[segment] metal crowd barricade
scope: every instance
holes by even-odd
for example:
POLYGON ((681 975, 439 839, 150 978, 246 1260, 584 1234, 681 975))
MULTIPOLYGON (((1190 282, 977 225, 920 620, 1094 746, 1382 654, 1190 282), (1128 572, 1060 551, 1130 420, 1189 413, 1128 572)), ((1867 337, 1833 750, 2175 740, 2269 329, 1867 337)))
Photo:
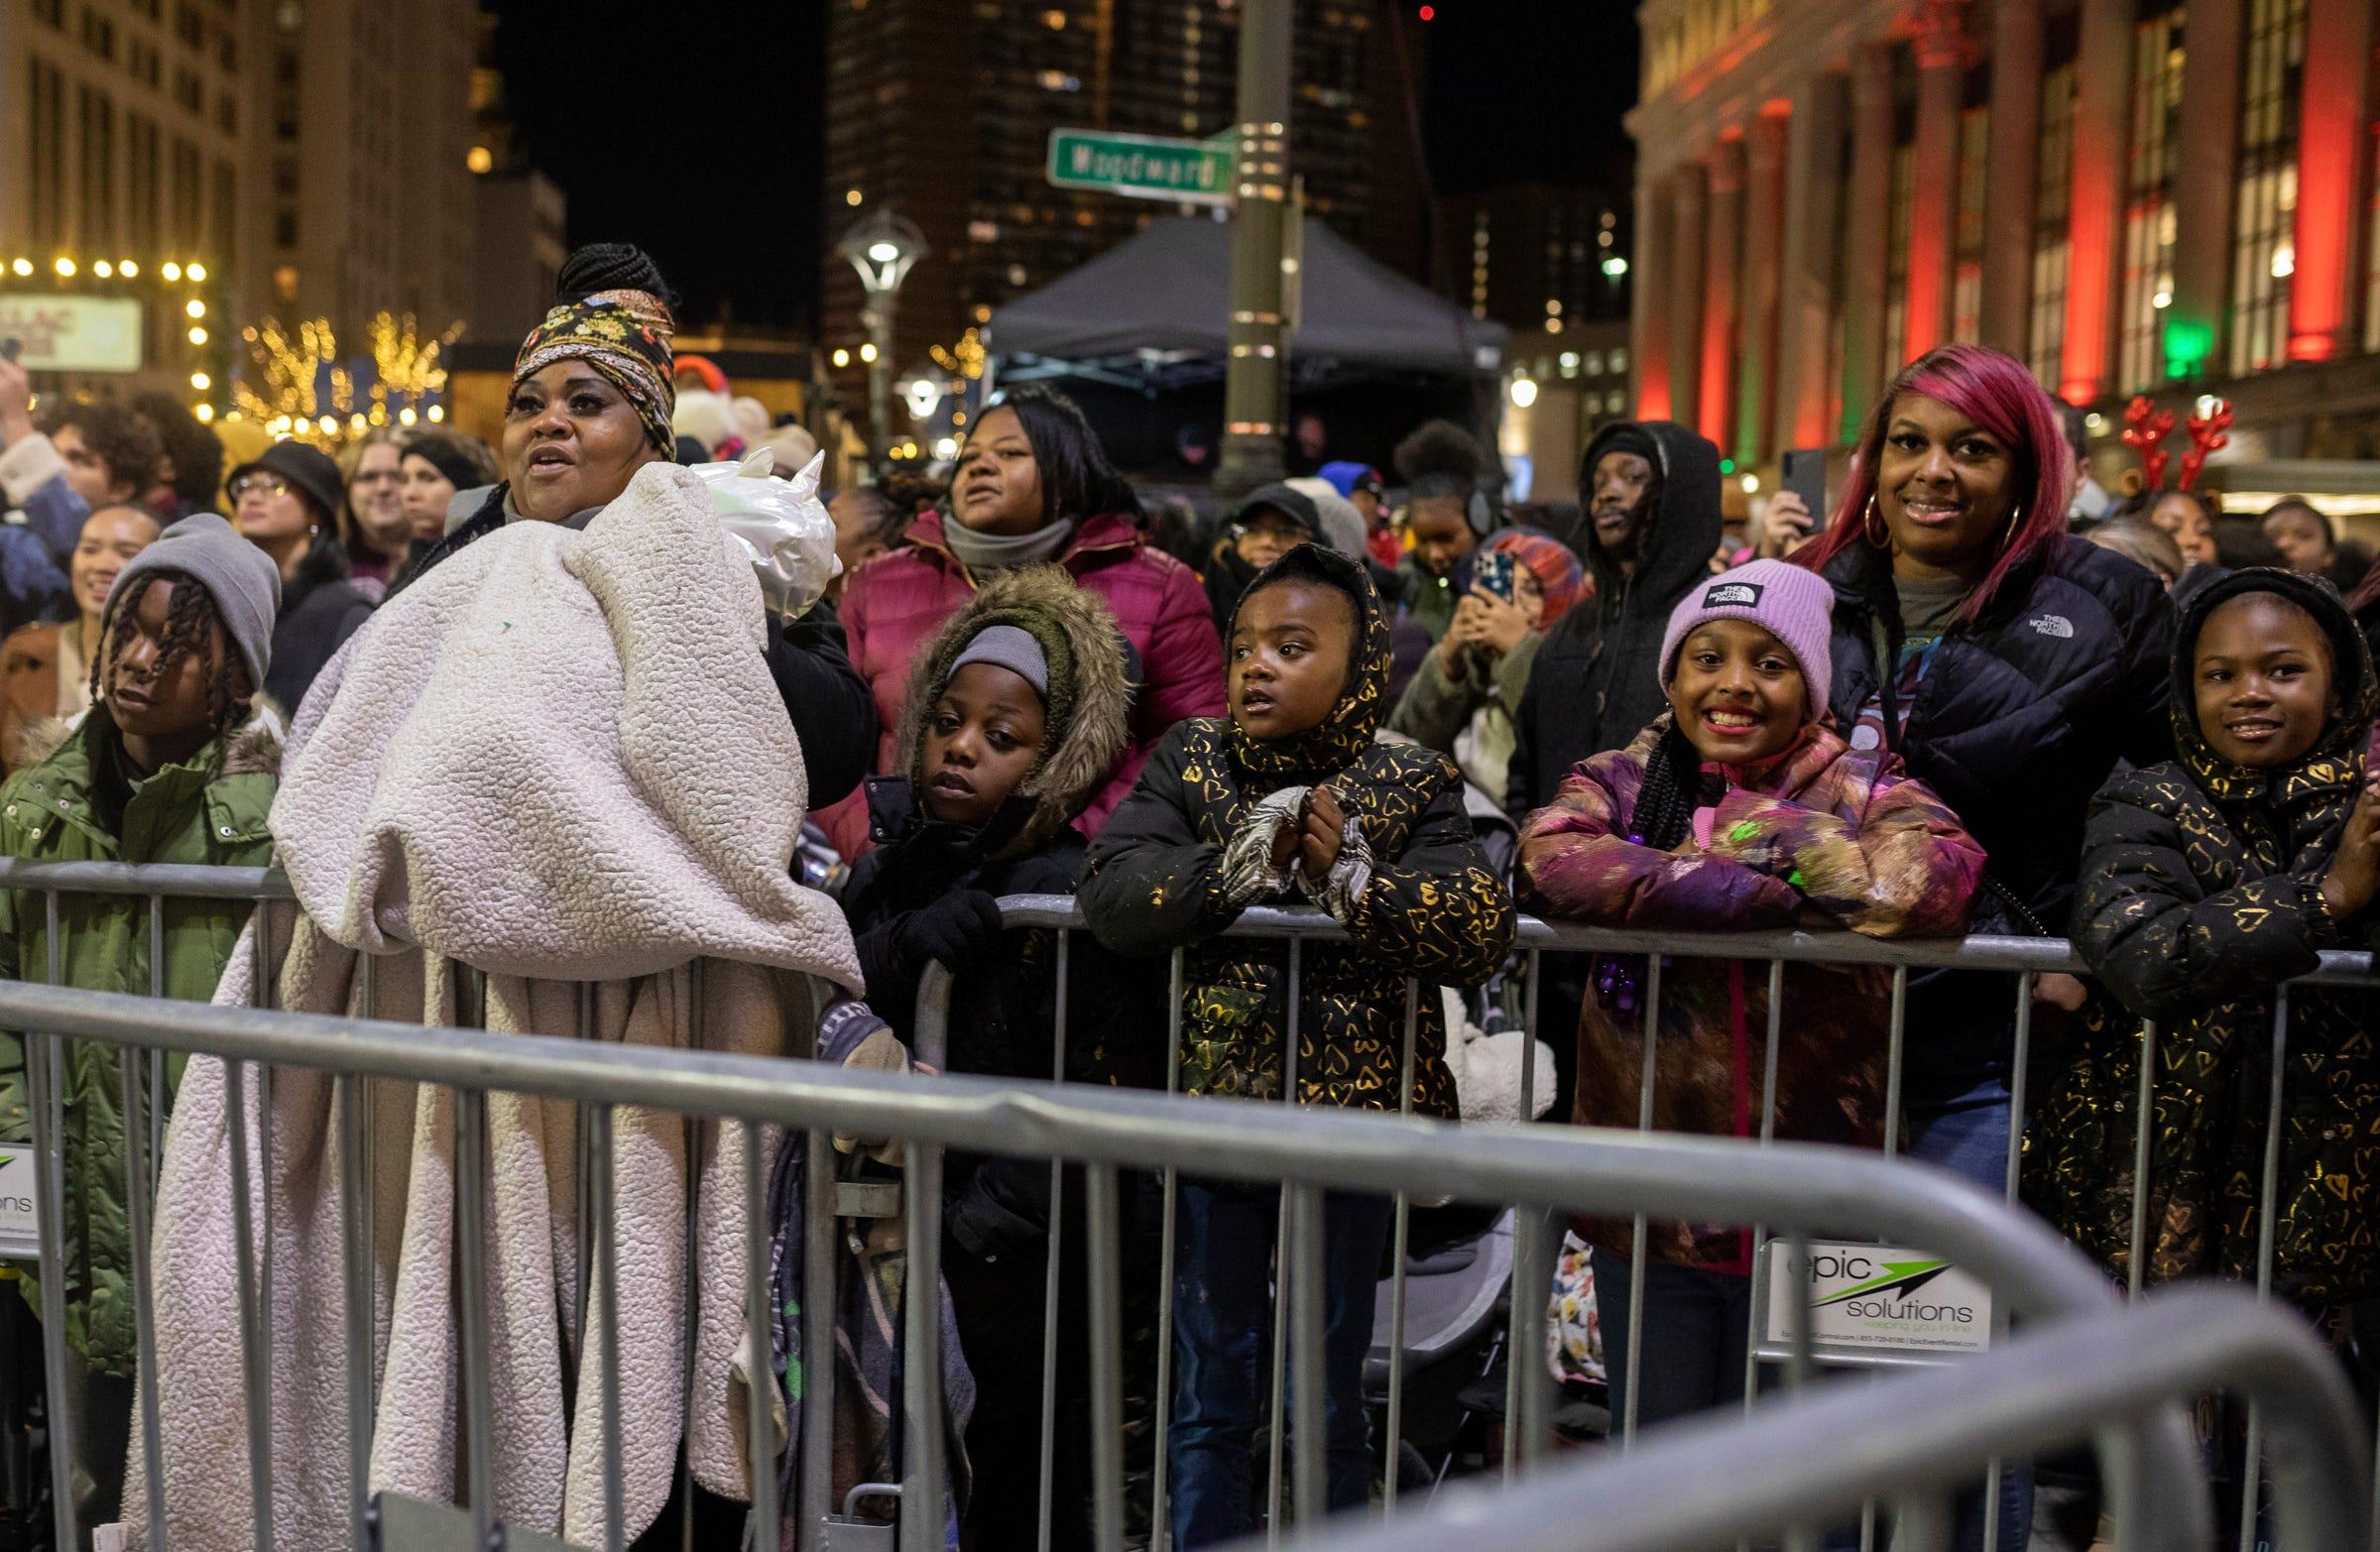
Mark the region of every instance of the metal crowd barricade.
POLYGON ((1334 1525, 1296 1543, 1302 1552, 1434 1552, 1451 1545, 1493 1547, 1499 1552, 1661 1552, 1768 1540, 1796 1525, 1843 1515, 1878 1497, 1894 1503, 1898 1552, 1947 1552, 1952 1543, 1949 1499, 1981 1461, 2079 1444, 2088 1430, 2213 1387, 2252 1395, 2274 1421, 2276 1509, 2283 1545, 2318 1552, 2366 1552, 2372 1544, 2360 1422, 2339 1366, 2303 1321, 2233 1290, 2203 1288, 2161 1295, 2135 1310, 2073 1321, 2032 1333, 1964 1367, 1893 1378, 1888 1391, 1831 1387, 1737 1420, 1722 1417, 1679 1424, 1635 1451, 1545 1471, 1494 1490, 1455 1489, 1428 1510, 1386 1525, 1334 1525))
MULTIPOLYGON (((505 1091, 579 1102, 588 1117, 590 1261, 612 1264, 608 1128, 615 1105, 808 1134, 811 1236, 803 1248, 803 1307, 831 1310, 833 1207, 825 1139, 836 1131, 905 1143, 915 1285, 933 1287, 941 1222, 940 1157, 946 1148, 1050 1159, 1057 1194, 1064 1162, 1081 1165, 1087 1203, 1096 1545, 1123 1547, 1118 1170, 1151 1171, 1167 1183, 1159 1332, 1171 1331, 1172 1188, 1183 1175, 1283 1181, 1273 1392, 1276 1418, 1291 1364, 1296 1411, 1319 1434, 1321 1307, 1314 1243, 1325 1189, 1393 1197, 1398 1278, 1391 1314, 1390 1439, 1401 1403, 1402 1272, 1408 1206, 1418 1196, 1525 1206, 1515 1226, 1518 1286, 1543 1288, 1553 1211, 1750 1224, 1791 1245, 1828 1233, 1921 1246, 1984 1280, 2013 1315, 2048 1334, 2057 1322, 2116 1308, 2117 1290, 2044 1227, 1944 1176, 1845 1148, 1729 1143, 1580 1129, 1465 1127, 1018 1081, 880 1078, 801 1063, 153 1001, 28 985, 0 986, 0 1027, 25 1031, 45 1225, 58 1224, 62 1040, 95 1039, 122 1048, 130 1091, 139 1051, 212 1054, 225 1060, 236 1093, 253 1065, 261 1104, 275 1066, 442 1084, 458 1091, 459 1170, 478 1176, 485 1095, 505 1091)), ((2072 966, 2062 944, 2019 939, 1891 946, 1853 937, 1601 933, 1526 922, 1522 934, 1533 1035, 1538 956, 1554 949, 1770 959, 1772 988, 1787 960, 1886 964, 1901 983, 1914 963, 2013 971, 2022 1044, 2033 976, 2072 966)), ((2177 1406, 2070 1417, 2053 1406, 2059 1373, 2036 1405, 2097 1433, 2126 1547, 2203 1546, 2209 1522, 2199 1458, 2177 1406)), ((256 871, 0 863, 0 888, 44 894, 54 924, 61 894, 149 895, 154 938, 166 897, 287 898, 282 882, 256 871)), ((350 1514, 355 1547, 379 1546, 367 1482, 372 1315, 352 1297, 369 1283, 370 1224, 355 1170, 342 1179, 350 1339, 350 1514)), ((159 1107, 129 1092, 127 1148, 137 1243, 134 1272, 154 1548, 164 1546, 147 1222, 159 1107)), ((470 1545, 502 1532, 487 1491, 486 1287, 462 1279, 463 1381, 470 1545)), ((801 1545, 823 1546, 834 1353, 830 1322, 806 1320, 801 1545)), ((1509 1417, 1519 1420, 1505 1475, 1542 1458, 1548 1440, 1542 1295, 1512 1298, 1509 1417)), ((908 1307, 903 1409, 914 1424, 939 1416, 939 1331, 926 1298, 908 1307)), ((265 1323, 275 1270, 269 1254, 241 1272, 243 1359, 252 1395, 269 1394, 265 1323)), ((1275 1428, 1268 1496, 1310 1530, 1324 1500, 1321 1450, 1300 1450, 1288 1485, 1275 1428)), ((905 1427, 905 1502, 939 1504, 945 1470, 937 1426, 905 1427)), ((1290 939, 1293 987, 1305 943, 1342 934, 1314 912, 1250 910, 1234 932, 1290 939)), ((1082 925, 1071 898, 1004 901, 1010 924, 1056 929, 1062 988, 1068 932, 1082 925)), ((271 1502, 271 1419, 250 1408, 250 1471, 259 1506, 271 1502)), ((949 982, 937 972, 920 988, 917 1042, 929 1060, 949 982)), ((601 1395, 617 1396, 616 1308, 598 1298, 601 1395)), ((939 1514, 910 1512, 899 1520, 903 1552, 940 1546, 939 1514)), ((60 1545, 75 1544, 63 1446, 53 1451, 60 1545)), ((1805 1379, 1816 1364, 1809 1323, 1795 1320, 1786 1375, 1805 1379)), ((745 1261, 752 1295, 767 1287, 767 1245, 757 1215, 745 1261)), ((65 1393, 56 1322, 44 1328, 54 1403, 65 1393)), ((1167 1071, 1175 1071, 1182 970, 1173 965, 1167 1071)), ((2361 956, 2333 956, 2319 980, 2367 976, 2361 956)), ((766 1203, 762 1150, 748 1154, 747 1201, 766 1203)), ((340 1132, 362 1131, 352 1082, 340 1085, 340 1132)), ((1040 1544, 1052 1536, 1045 1405, 1040 1544)), ((1159 1429, 1165 1426, 1171 1341, 1159 1342, 1159 1429)), ((1165 1441, 1158 1439, 1155 1516, 1163 1542, 1165 1441)), ((756 1386, 749 1436, 762 1451, 770 1434, 756 1386)), ((43 1254, 44 1294, 62 1309, 54 1254, 43 1254)), ((751 1341, 765 1344, 765 1298, 750 1299, 751 1341)), ((606 1546, 622 1544, 615 1470, 606 1546)), ((755 1460, 763 1520, 774 1475, 755 1460)), ((1773 1075, 1780 1011, 1772 998, 1767 1068, 1773 1075)), ((616 1408, 607 1404, 606 1458, 617 1460, 616 1408)), ((1776 1408, 1838 1403, 1816 1389, 1776 1408)), ((1419 995, 1408 995, 1406 1073, 1419 995)), ((1065 1218, 1052 1201, 1051 1265, 1065 1218)), ((1060 1319, 1053 1275, 1044 1334, 1060 1319)), ((260 1515, 254 1544, 272 1546, 272 1526, 260 1515)), ((245 1168, 250 1146, 235 1135, 234 1167, 245 1168)), ((71 1441, 71 1419, 56 1415, 53 1433, 71 1441)), ((1062 1004, 1056 1070, 1066 1067, 1062 1004)))
MULTIPOLYGON (((1545 953, 1642 955, 1647 961, 1637 1131, 1651 1136, 1663 957, 1766 962, 1769 999, 1758 1095, 1759 1142, 1773 1144, 1772 1108, 1785 1011, 1784 968, 1788 963, 1875 966, 1891 972, 1884 1157, 1905 1153, 1901 1119, 1908 983, 1912 970, 1944 969, 2007 974, 2013 992, 2010 1126, 2000 1195, 2017 1206, 2035 989, 2042 975, 2086 973, 2065 940, 1979 936, 1938 941, 1883 941, 1850 933, 1640 931, 1562 924, 1522 917, 1516 942, 1526 977, 1519 1115, 1530 1113, 1545 953)), ((1515 1217, 1502 1478, 1541 1459, 1549 1445, 1548 1378, 1542 1362, 1552 1246, 1549 1199, 1514 1198, 1529 1205, 1515 1217)), ((1413 1191, 1394 1194, 1387 1393, 1383 1439, 1385 1504, 1395 1513, 1405 1385, 1408 1230, 1413 1191)), ((1154 1492, 1155 1545, 1164 1543, 1178 1167, 1164 1170, 1154 1492)), ((1251 907, 1226 936, 1287 938, 1290 1000, 1284 1091, 1294 1094, 1302 945, 1347 935, 1320 911, 1251 907)), ((1063 1081, 1067 1068, 1065 970, 1070 936, 1087 925, 1073 896, 1028 895, 1001 900, 1005 926, 1055 931, 1059 987, 1053 1078, 1063 1081)), ((2257 1293, 2270 1295, 2289 988, 2276 997, 2257 1293)), ((2128 1291, 2141 1293, 2151 1153, 2156 1029, 2143 1025, 2128 1291)), ((1809 1383, 1817 1368, 1806 1308, 1787 1308, 1789 1339, 1781 1353, 1746 1331, 1745 1409, 1758 1402, 1757 1370, 1764 1357, 1780 1358, 1789 1389, 1809 1383)), ((918 992, 915 1035, 922 1058, 940 1065, 946 1051, 950 975, 930 966, 918 992)), ((1640 1376, 1649 1213, 1635 1212, 1628 1262, 1626 1370, 1640 1376)), ((2239 1526, 2241 1552, 2255 1545, 2259 1475, 2264 1467, 2261 1408, 2250 1398, 2239 1526)), ((1748 1224, 1755 1244, 1754 1276, 1767 1283, 1759 1250, 1778 1243, 1796 1259, 1806 1258, 1808 1234, 1791 1234, 1776 1220, 1725 1212, 1704 1218, 1748 1224)), ((2380 992, 2369 954, 2333 952, 2297 985, 2363 986, 2380 992)), ((1283 1192, 1278 1230, 1284 1273, 1275 1279, 1274 1331, 1291 1330, 1293 1193, 1283 1192)), ((1170 966, 1165 1067, 1168 1092, 1178 1084, 1184 953, 1175 951, 1170 966)), ((1994 1459, 1980 1478, 1982 1546, 1998 1546, 2003 1462, 1994 1459)), ((1041 1548, 1050 1547, 1049 1417, 1057 1363, 1045 1346, 1041 1548)), ((1417 1000, 1437 989, 1408 980, 1401 1095, 1410 1108, 1417 1000)), ((1268 1433, 1268 1525, 1281 1524, 1282 1427, 1268 1433)), ((1636 1444, 1638 1384, 1631 1383, 1615 1432, 1624 1449, 1636 1444)), ((1270 1417, 1282 1416, 1284 1353, 1279 1341, 1271 1343, 1270 1417)), ((1841 1219, 1846 1236, 1907 1244, 1852 1213, 1841 1219)), ((1063 1173, 1053 1167, 1050 1265, 1057 1266, 1063 1173)), ((1890 1368, 1922 1361, 1833 1352, 1827 1362, 1890 1368)), ((1861 1552, 1879 1545, 1873 1504, 1860 1517, 1861 1552)), ((1059 1277, 1048 1278, 1046 1331, 1057 1331, 1059 1277)), ((1606 1214, 1610 1206, 1588 1192, 1575 1206, 1606 1214)), ((1995 1315, 1995 1337, 2009 1332, 2004 1306, 1995 1315)), ((2110 1490, 2120 1514, 2140 1512, 2110 1490)))
MULTIPOLYGON (((1971 1267, 2042 1327, 2118 1307, 2118 1293, 2053 1235, 1952 1179, 1849 1150, 1778 1144, 1755 1158, 1744 1144, 1548 1128, 1503 1129, 1229 1104, 1113 1090, 968 1078, 871 1075, 810 1063, 150 1000, 25 984, 0 986, 0 1026, 27 1031, 52 1050, 64 1038, 213 1056, 235 1069, 293 1068, 448 1086, 458 1092, 464 1172, 477 1175, 475 1122, 491 1092, 582 1102, 604 1119, 616 1105, 804 1134, 816 1162, 831 1132, 902 1140, 908 1150, 911 1276, 930 1288, 941 1235, 940 1156, 949 1148, 1074 1160, 1085 1170, 1093 1285, 1108 1308, 1117 1294, 1117 1170, 1176 1171, 1283 1180, 1298 1224, 1312 1224, 1323 1190, 1450 1194, 1467 1200, 1776 1223, 1793 1235, 1857 1228, 1930 1246, 1971 1267)), ((2114 1476, 2136 1508, 2127 1525, 2139 1546, 2178 1547, 2202 1542, 2207 1510, 2183 1417, 2171 1406, 2117 1418, 2100 1437, 2114 1476)), ((468 1275, 459 1280, 468 1523, 447 1545, 485 1547, 506 1534, 487 1494, 489 1394, 484 1361, 490 1290, 468 1275)), ((938 1331, 930 1299, 909 1300, 904 1371, 905 1502, 939 1505, 942 1493, 938 1331)), ((1123 1545, 1121 1430, 1094 1431, 1097 1546, 1123 1545)), ((1117 1419, 1122 1362, 1119 1322, 1106 1314, 1088 1323, 1097 1417, 1117 1419)), ((1319 1302, 1291 1296, 1289 1352, 1301 1397, 1320 1396, 1319 1302)), ((269 1404, 250 1406, 250 1475, 267 1486, 274 1466, 269 1404)), ((1320 1451, 1300 1450, 1294 1495, 1310 1530, 1322 1495, 1320 1451)), ((903 1552, 940 1547, 943 1525, 938 1509, 900 1517, 903 1552)), ((814 1279, 831 1217, 814 1220, 804 1306, 825 1311, 834 1301, 814 1279)), ((367 1485, 351 1483, 353 1544, 378 1545, 367 1485)), ((350 1371, 350 1444, 369 1436, 371 1398, 350 1371)), ((823 1498, 810 1481, 803 1494, 802 1544, 821 1546, 823 1498)), ((263 1325, 245 1299, 242 1352, 251 1376, 262 1362, 263 1325)), ((804 1392, 805 1434, 812 1445, 828 1435, 822 1386, 804 1392)), ((359 1223, 362 1191, 352 1169, 337 1184, 349 1226, 359 1223)), ((756 1484, 772 1482, 767 1427, 752 1428, 756 1484)), ((618 1393, 613 1343, 596 1343, 602 1394, 618 1393)), ((745 1250, 756 1289, 768 1246, 757 1222, 745 1250)), ((271 1546, 270 1493, 258 1493, 254 1545, 271 1546)), ((153 1439, 170 1427, 151 1390, 139 1425, 153 1439)), ((350 1347, 369 1342, 371 1312, 349 1309, 350 1347)), ((1313 1288, 1313 1257, 1292 1252, 1289 1280, 1313 1288)), ((608 1180, 596 1179, 596 1224, 610 1221, 608 1180)), ((71 1499, 59 1502, 60 1541, 74 1536, 71 1499)), ((154 1322, 141 1313, 140 1345, 154 1347, 154 1322)), ((358 1284, 351 1238, 343 1286, 358 1284)), ((611 1331, 617 1314, 600 1304, 593 1317, 611 1331)), ((767 1313, 757 1302, 746 1311, 756 1329, 767 1313)), ((622 1541, 616 1513, 606 1543, 622 1541)))

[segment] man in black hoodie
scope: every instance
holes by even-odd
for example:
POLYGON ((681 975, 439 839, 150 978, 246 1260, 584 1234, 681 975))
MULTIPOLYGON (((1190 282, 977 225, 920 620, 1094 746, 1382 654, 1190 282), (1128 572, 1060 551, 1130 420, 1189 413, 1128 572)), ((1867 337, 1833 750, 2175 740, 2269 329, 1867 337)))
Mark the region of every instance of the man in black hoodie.
POLYGON ((1552 800, 1562 780, 1577 764, 1596 754, 1624 747, 1666 706, 1657 671, 1661 640, 1672 609, 1704 577, 1721 538, 1720 453, 1714 443, 1674 421, 1614 422, 1598 433, 1581 462, 1580 489, 1589 520, 1583 538, 1594 591, 1551 628, 1538 655, 1515 720, 1517 733, 1505 805, 1516 823, 1552 800))

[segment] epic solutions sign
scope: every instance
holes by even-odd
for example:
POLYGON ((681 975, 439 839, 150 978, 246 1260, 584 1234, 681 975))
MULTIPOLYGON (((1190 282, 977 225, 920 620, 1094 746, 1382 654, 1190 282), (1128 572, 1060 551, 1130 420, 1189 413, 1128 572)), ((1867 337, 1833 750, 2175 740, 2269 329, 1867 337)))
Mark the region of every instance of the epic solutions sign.
POLYGON ((134 372, 142 366, 142 305, 138 300, 61 295, 0 294, 0 340, 15 339, 21 344, 20 364, 33 371, 134 372))
POLYGON ((1755 1288, 1763 1358, 1788 1357, 1793 1333, 1793 1302, 1797 1297, 1807 1302, 1814 1350, 1821 1359, 1849 1364, 1931 1362, 1989 1349, 1993 1324, 1992 1294, 1978 1279, 1945 1259, 1891 1247, 1809 1241, 1807 1259, 1794 1254, 1788 1241, 1764 1244, 1755 1288))

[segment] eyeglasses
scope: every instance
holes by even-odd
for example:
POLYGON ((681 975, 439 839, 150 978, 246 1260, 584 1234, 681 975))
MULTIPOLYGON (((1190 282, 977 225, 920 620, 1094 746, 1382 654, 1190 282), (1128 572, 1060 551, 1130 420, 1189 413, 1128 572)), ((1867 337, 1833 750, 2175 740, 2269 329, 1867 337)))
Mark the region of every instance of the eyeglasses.
POLYGON ((396 484, 401 482, 403 477, 399 470, 381 470, 357 474, 351 483, 358 485, 396 484))
POLYGON ((1233 539, 1258 538, 1285 545, 1292 545, 1304 541, 1307 537, 1303 531, 1290 524, 1262 521, 1253 523, 1235 523, 1229 528, 1233 539))
POLYGON ((252 492, 272 499, 288 494, 292 488, 287 480, 280 476, 267 473, 256 473, 238 477, 229 484, 228 493, 236 503, 252 492))

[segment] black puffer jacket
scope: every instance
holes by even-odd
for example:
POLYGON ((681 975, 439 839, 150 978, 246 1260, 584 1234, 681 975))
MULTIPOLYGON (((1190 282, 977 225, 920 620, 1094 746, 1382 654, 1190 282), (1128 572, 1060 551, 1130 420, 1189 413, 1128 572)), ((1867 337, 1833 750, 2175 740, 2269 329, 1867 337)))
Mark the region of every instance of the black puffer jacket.
MULTIPOLYGON (((797 735, 807 773, 809 809, 815 813, 850 795, 868 773, 880 738, 874 696, 849 660, 847 638, 831 604, 822 598, 790 626, 769 616, 766 659, 797 735)), ((390 594, 392 598, 449 555, 506 525, 504 503, 510 486, 493 486, 477 514, 414 558, 390 594)))
POLYGON ((317 537, 295 574, 285 581, 272 640, 272 657, 264 688, 293 720, 308 689, 326 663, 373 613, 373 603, 349 581, 349 561, 335 541, 317 537))
MULTIPOLYGON (((2038 561, 2009 575, 1987 612, 1945 633, 1893 745, 1912 776, 1929 783, 1983 845, 1989 861, 1973 931, 2064 936, 2073 900, 2086 806, 2119 760, 2151 765, 2172 757, 2167 664, 2173 638, 2173 610, 2156 576, 2122 556, 2062 534, 2038 561)), ((1911 978, 1907 1101, 1922 1109, 2005 1072, 2013 1029, 2013 993, 2006 978, 1937 972, 1911 978)), ((1858 543, 1836 557, 1824 573, 1834 587, 1832 704, 1838 727, 1848 730, 1888 677, 1879 670, 1879 636, 1886 665, 1898 659, 1902 633, 1887 555, 1858 543)), ((1892 729, 1898 705, 1887 705, 1884 721, 1892 729)))
MULTIPOLYGON (((2120 1278, 2129 1271, 2133 1189, 2149 1191, 2144 1276, 2151 1285, 2187 1275, 2254 1276, 2271 1089, 2274 987, 2314 969, 2322 948, 2370 946, 2372 912, 2340 926, 2320 898, 2341 827, 2363 781, 2376 695, 2360 630, 2324 585, 2275 570, 2250 570, 2218 580, 2193 604, 2181 629, 2172 674, 2179 761, 2118 774, 2092 805, 2075 931, 2078 949, 2115 997, 2093 1004, 2030 1132, 2026 1172, 2028 1200, 2120 1278), (2269 774, 2229 765, 2204 744, 2190 700, 2193 647, 2210 612, 2224 601, 2250 591, 2279 593, 2312 613, 2332 642, 2333 687, 2343 709, 2316 746, 2292 766, 2269 774), (2149 1178, 2134 1181, 2141 1017, 2160 1021, 2149 1178)), ((2275 1286, 2310 1305, 2369 1298, 2380 1266, 2375 1211, 2380 1202, 2380 1061, 2371 1033, 2380 1004, 2368 991, 2302 988, 2290 998, 2275 1247, 2275 1286)))
POLYGON ((1649 436, 1658 452, 1658 486, 1632 578, 1601 545, 1591 522, 1581 526, 1594 591, 1547 632, 1515 718, 1516 736, 1504 805, 1516 823, 1552 801, 1562 781, 1577 765, 1595 754, 1625 748, 1668 704, 1659 684, 1659 649, 1671 611, 1693 586, 1707 577, 1722 535, 1719 450, 1713 442, 1674 421, 1644 421, 1607 425, 1591 445, 1582 466, 1591 471, 1617 431, 1634 430, 1649 436))

